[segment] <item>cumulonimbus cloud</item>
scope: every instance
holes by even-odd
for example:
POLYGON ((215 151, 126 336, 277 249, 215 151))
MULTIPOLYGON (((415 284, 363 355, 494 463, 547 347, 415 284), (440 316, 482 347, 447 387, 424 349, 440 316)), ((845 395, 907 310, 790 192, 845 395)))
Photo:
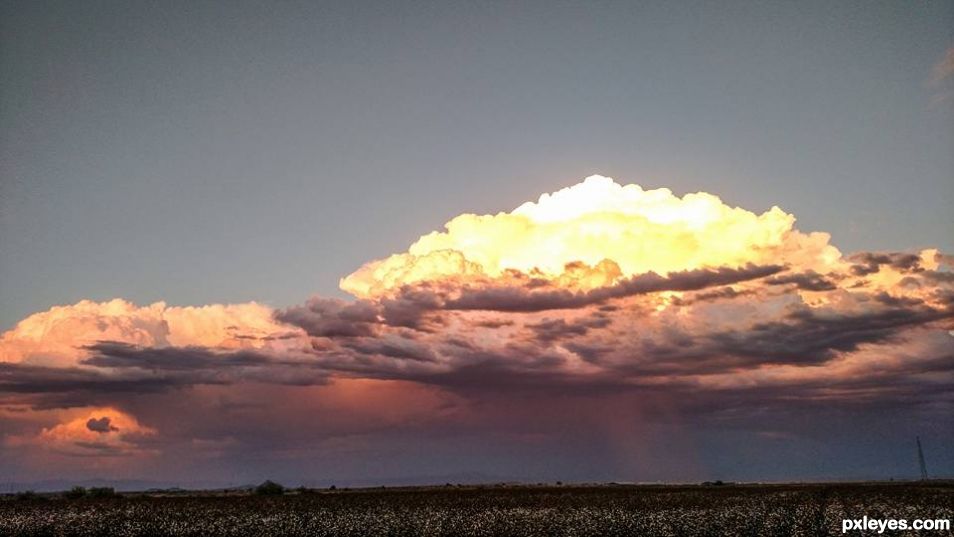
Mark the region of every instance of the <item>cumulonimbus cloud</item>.
MULTIPOLYGON (((492 382, 511 385, 598 386, 707 390, 752 389, 786 382, 804 387, 825 378, 831 386, 849 378, 841 373, 851 369, 854 382, 871 374, 858 360, 878 347, 895 349, 911 339, 934 342, 919 349, 919 357, 931 364, 933 381, 950 385, 952 373, 943 366, 953 315, 950 258, 930 249, 919 252, 863 252, 844 257, 824 233, 803 233, 794 227, 794 217, 775 207, 761 215, 723 204, 717 197, 701 193, 677 197, 667 190, 648 191, 596 175, 574 186, 498 215, 463 215, 448 222, 444 231, 424 235, 405 252, 369 263, 341 281, 342 287, 360 297, 354 302, 319 299, 278 312, 276 318, 304 329, 312 339, 314 357, 339 374, 404 379, 480 389, 492 382)), ((881 377, 884 397, 893 390, 891 371, 901 376, 919 360, 866 358, 881 377)))
MULTIPOLYGON (((647 190, 594 175, 579 184, 497 215, 462 215, 449 221, 444 230, 424 235, 404 252, 366 264, 340 282, 355 300, 316 298, 278 311, 256 303, 182 308, 159 303, 141 308, 123 300, 58 307, 28 317, 0 338, 0 403, 44 408, 97 407, 115 409, 109 414, 71 417, 48 431, 68 431, 86 442, 131 426, 121 406, 130 393, 159 393, 239 385, 316 386, 342 379, 413 383, 465 395, 491 391, 516 392, 593 393, 628 391, 677 394, 699 410, 829 400, 910 405, 945 411, 954 403, 954 338, 954 275, 951 257, 936 251, 840 253, 826 233, 805 233, 794 227, 795 218, 776 207, 760 214, 725 205, 714 195, 699 193, 678 197, 667 190, 647 190)), ((70 435, 51 432, 58 440, 70 435)))

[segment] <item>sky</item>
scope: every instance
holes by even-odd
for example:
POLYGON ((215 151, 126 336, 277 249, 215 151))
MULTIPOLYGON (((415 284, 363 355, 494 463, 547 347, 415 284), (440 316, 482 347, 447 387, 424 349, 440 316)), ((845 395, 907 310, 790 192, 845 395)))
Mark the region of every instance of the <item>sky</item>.
POLYGON ((4 2, 0 9, 0 450, 0 481, 103 478, 224 484, 276 479, 311 483, 434 480, 771 480, 916 476, 913 437, 922 436, 930 470, 954 476, 951 258, 954 236, 954 1, 918 2, 592 2, 286 2, 280 3, 4 2))

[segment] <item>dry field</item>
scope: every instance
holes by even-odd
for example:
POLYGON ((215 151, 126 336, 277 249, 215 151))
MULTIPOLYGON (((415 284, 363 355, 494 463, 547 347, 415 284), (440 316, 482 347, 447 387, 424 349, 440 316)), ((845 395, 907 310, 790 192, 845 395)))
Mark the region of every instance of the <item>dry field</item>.
MULTIPOLYGON (((446 487, 298 491, 275 496, 213 493, 127 494, 113 498, 68 498, 58 495, 0 498, 0 535, 121 536, 291 535, 296 536, 438 535, 473 536, 518 535, 594 536, 615 535, 841 535, 841 520, 848 518, 954 519, 954 482, 919 483, 703 486, 528 486, 446 487)), ((922 531, 922 535, 954 535, 951 531, 922 531)), ((853 530, 849 535, 877 535, 853 530)))

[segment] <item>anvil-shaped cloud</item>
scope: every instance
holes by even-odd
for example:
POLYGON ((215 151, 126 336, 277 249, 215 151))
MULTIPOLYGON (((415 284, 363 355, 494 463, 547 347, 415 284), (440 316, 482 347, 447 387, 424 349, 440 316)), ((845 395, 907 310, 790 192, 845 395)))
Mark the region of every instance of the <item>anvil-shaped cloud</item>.
POLYGON ((114 437, 110 449, 158 458, 185 442, 218 453, 244 449, 269 450, 256 440, 266 431, 293 447, 322 445, 331 438, 381 434, 411 426, 434 432, 539 427, 538 434, 567 434, 567 419, 602 424, 604 410, 664 404, 667 410, 652 419, 727 423, 754 429, 765 428, 765 416, 809 416, 831 406, 863 413, 891 407, 936 421, 954 411, 954 275, 951 258, 936 251, 840 253, 826 233, 804 233, 794 228, 795 218, 776 207, 759 214, 728 206, 711 194, 695 193, 679 198, 666 189, 647 190, 597 176, 497 215, 460 215, 446 224, 446 231, 425 234, 405 252, 366 264, 340 282, 355 300, 313 298, 301 305, 275 311, 258 303, 171 308, 160 302, 143 308, 122 300, 61 306, 26 318, 0 338, 0 419, 11 425, 5 449, 16 450, 30 443, 55 444, 59 453, 90 452, 62 448, 74 436, 77 447, 114 437), (296 399, 314 425, 303 428, 287 405, 287 394, 303 390, 312 395, 296 399), (552 406, 523 417, 508 402, 545 399, 552 406), (232 416, 232 407, 245 404, 284 406, 272 413, 232 416), (172 413, 173 401, 206 409, 229 427, 211 425, 209 414, 172 413), (137 449, 121 436, 130 429, 148 433, 150 449, 137 449), (568 418, 565 397, 578 398, 572 406, 590 418, 568 418), (224 411, 213 403, 231 401, 224 411))

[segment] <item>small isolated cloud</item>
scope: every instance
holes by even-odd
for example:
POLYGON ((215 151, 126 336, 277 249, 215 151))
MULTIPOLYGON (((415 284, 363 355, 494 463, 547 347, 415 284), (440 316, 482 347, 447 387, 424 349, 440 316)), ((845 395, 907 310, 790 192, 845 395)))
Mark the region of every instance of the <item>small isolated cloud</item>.
POLYGON ((7 442, 18 447, 26 446, 61 455, 72 456, 125 456, 145 453, 150 439, 158 433, 155 429, 141 425, 132 415, 111 407, 100 408, 78 408, 59 415, 60 422, 44 428, 37 434, 15 436, 7 442))
POLYGON ((120 429, 111 423, 111 418, 107 416, 104 416, 99 418, 91 418, 86 422, 86 426, 89 430, 100 433, 116 432, 120 429))

